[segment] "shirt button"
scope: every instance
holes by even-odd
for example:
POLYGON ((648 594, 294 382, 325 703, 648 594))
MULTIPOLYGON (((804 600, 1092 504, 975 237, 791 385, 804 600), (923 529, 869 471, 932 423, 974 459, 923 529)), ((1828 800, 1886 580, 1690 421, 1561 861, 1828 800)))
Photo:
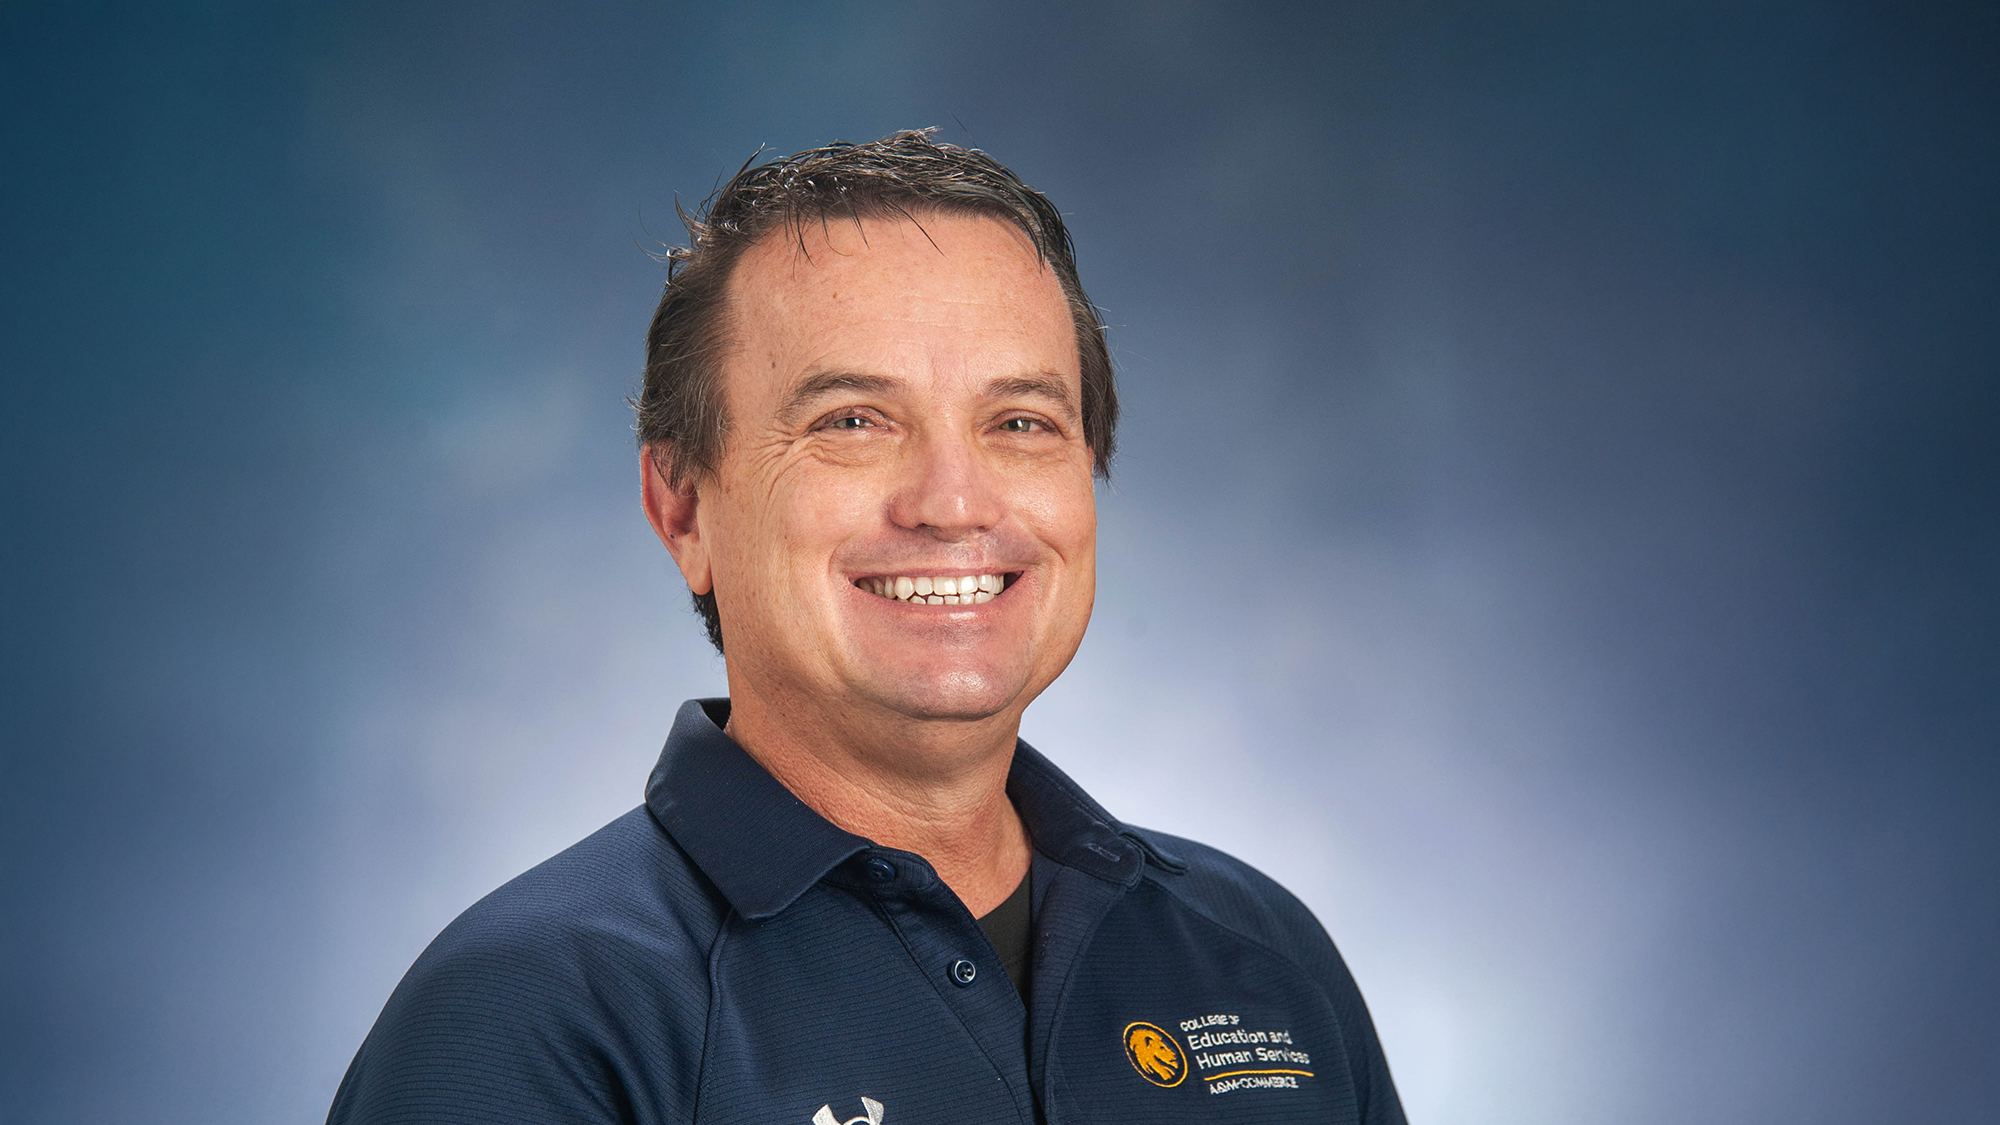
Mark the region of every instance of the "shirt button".
POLYGON ((865 866, 868 877, 876 883, 888 883, 896 877, 896 869, 893 864, 880 857, 870 857, 865 866))
POLYGON ((976 967, 970 960, 960 959, 953 962, 949 970, 950 976, 954 983, 962 987, 971 985, 976 977, 976 967))

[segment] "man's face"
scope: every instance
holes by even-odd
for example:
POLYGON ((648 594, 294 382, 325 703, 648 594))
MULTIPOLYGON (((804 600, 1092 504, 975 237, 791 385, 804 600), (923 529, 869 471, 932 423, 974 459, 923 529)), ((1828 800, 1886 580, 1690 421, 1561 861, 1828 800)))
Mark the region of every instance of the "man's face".
POLYGON ((722 370, 730 428, 715 479, 701 484, 696 517, 724 630, 732 686, 920 719, 977 719, 1023 708, 1065 668, 1081 640, 1094 598, 1095 519, 1091 454, 1082 431, 1080 366, 1073 322, 1060 285, 1018 229, 988 218, 929 214, 910 220, 840 221, 767 237, 744 256, 731 279, 729 315, 735 344, 722 370))

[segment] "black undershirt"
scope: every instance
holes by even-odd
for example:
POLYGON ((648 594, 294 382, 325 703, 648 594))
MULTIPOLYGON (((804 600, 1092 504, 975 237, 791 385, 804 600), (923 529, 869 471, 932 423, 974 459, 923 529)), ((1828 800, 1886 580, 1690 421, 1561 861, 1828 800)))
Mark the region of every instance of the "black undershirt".
POLYGON ((1025 875, 1010 896, 978 921, 1025 1003, 1029 998, 1032 935, 1031 876, 1025 875))

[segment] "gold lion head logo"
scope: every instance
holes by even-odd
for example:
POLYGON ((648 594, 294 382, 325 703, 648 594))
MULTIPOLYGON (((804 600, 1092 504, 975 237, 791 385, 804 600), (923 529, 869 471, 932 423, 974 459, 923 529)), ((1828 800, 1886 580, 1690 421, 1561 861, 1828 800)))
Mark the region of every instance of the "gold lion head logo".
POLYGON ((1150 1023, 1136 1022, 1125 1027, 1123 1041, 1128 1059, 1141 1076, 1158 1086, 1169 1087, 1178 1085, 1185 1076, 1185 1059, 1175 1040, 1168 1032, 1150 1023))

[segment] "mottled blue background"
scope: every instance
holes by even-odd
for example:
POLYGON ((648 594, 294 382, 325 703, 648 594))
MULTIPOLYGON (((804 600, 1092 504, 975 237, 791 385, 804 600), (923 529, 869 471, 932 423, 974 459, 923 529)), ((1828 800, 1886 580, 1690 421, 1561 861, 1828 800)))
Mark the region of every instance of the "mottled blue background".
POLYGON ((1413 1120, 1429 1124, 1978 1122, 2000 1110, 2000 28, 1989 5, 1340 4, 120 5, 0 4, 0 302, 4 763, 0 768, 0 1119, 10 1124, 313 1122, 399 973, 443 924, 482 893, 634 804, 676 703, 723 681, 641 512, 627 410, 676 198, 698 200, 748 155, 933 123, 1004 158, 1070 213, 1091 292, 1108 311, 1129 409, 1116 481, 1103 496, 1102 601, 1077 664, 1030 714, 1027 733, 1127 819, 1221 844, 1292 885, 1336 934, 1371 1000, 1413 1120))

